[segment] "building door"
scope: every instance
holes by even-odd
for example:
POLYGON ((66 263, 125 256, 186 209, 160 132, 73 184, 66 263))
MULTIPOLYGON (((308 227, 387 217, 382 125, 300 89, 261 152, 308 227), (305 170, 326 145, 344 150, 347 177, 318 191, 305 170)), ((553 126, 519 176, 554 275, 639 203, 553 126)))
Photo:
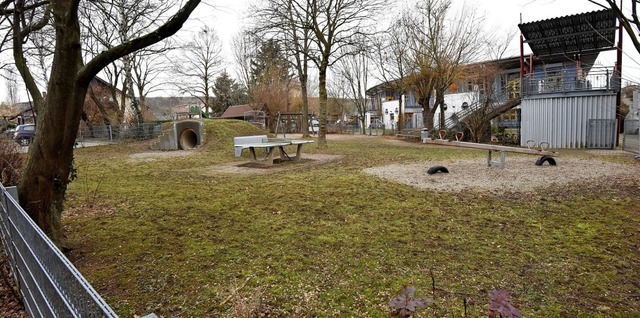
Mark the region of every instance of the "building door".
POLYGON ((587 148, 594 149, 613 149, 617 146, 615 144, 616 124, 615 119, 588 119, 587 136, 587 148))

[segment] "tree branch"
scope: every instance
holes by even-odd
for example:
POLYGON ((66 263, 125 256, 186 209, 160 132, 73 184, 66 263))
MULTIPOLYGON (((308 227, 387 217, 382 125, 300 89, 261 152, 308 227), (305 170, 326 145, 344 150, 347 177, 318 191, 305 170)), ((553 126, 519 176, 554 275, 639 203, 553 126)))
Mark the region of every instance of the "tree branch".
POLYGON ((183 7, 164 24, 152 32, 141 37, 125 42, 99 54, 86 64, 79 72, 77 77, 77 81, 82 82, 89 81, 102 69, 112 62, 124 56, 143 48, 157 43, 166 38, 171 36, 177 32, 202 0, 189 0, 183 7))

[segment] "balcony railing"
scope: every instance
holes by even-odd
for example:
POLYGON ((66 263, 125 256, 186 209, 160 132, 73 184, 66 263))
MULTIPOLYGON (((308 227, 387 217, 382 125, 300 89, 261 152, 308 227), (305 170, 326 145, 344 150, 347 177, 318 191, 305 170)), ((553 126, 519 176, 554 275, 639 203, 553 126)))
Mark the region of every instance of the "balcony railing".
POLYGON ((616 92, 620 86, 620 78, 612 68, 600 67, 594 67, 586 74, 574 69, 565 69, 551 72, 527 74, 523 79, 522 86, 522 92, 525 95, 563 93, 600 90, 616 92))

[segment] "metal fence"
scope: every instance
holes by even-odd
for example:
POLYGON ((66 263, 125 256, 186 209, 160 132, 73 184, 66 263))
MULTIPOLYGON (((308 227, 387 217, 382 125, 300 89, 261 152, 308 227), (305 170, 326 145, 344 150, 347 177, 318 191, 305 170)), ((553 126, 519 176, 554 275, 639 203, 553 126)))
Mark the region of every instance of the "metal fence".
POLYGON ((540 94, 561 93, 580 91, 602 90, 613 91, 617 91, 620 83, 620 79, 616 72, 612 68, 602 67, 594 67, 586 74, 573 68, 556 69, 552 71, 536 72, 528 74, 523 78, 522 87, 522 95, 540 94))
POLYGON ((640 124, 640 120, 636 119, 627 119, 624 123, 623 139, 622 150, 640 154, 640 135, 639 130, 640 124))
POLYGON ((79 142, 88 141, 106 141, 110 142, 127 141, 134 141, 152 139, 162 135, 162 123, 143 123, 141 124, 104 125, 93 125, 89 126, 84 124, 79 128, 77 138, 79 142))
POLYGON ((589 119, 587 129, 587 148, 592 149, 613 149, 617 146, 615 144, 616 136, 616 123, 615 119, 589 119))
POLYGON ((10 188, 12 194, 0 183, 0 204, 2 208, 0 212, 0 231, 2 244, 10 262, 11 271, 23 301, 25 309, 29 316, 33 318, 42 317, 118 317, 74 266, 36 225, 16 201, 17 193, 14 188, 10 188))

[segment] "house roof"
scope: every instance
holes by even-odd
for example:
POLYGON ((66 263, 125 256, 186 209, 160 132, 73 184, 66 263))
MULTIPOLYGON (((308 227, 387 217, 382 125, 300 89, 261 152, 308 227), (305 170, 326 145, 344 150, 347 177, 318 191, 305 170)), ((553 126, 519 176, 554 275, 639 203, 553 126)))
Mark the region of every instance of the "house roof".
POLYGON ((225 111, 219 118, 243 118, 245 113, 245 112, 250 111, 254 110, 253 109, 250 105, 246 104, 244 105, 237 105, 229 106, 225 111))
POLYGON ((25 116, 29 117, 33 116, 32 108, 32 104, 29 102, 20 102, 12 106, 8 106, 0 108, 0 116, 7 117, 11 120, 15 119, 19 116, 25 116))
POLYGON ((200 103, 192 103, 190 104, 185 104, 173 107, 173 113, 189 113, 194 108, 192 107, 197 107, 201 110, 205 109, 204 108, 204 104, 200 103))
POLYGON ((518 26, 531 49, 536 56, 544 56, 564 54, 591 53, 614 49, 615 41, 616 21, 616 16, 612 10, 603 10, 567 16, 520 24, 518 26))

